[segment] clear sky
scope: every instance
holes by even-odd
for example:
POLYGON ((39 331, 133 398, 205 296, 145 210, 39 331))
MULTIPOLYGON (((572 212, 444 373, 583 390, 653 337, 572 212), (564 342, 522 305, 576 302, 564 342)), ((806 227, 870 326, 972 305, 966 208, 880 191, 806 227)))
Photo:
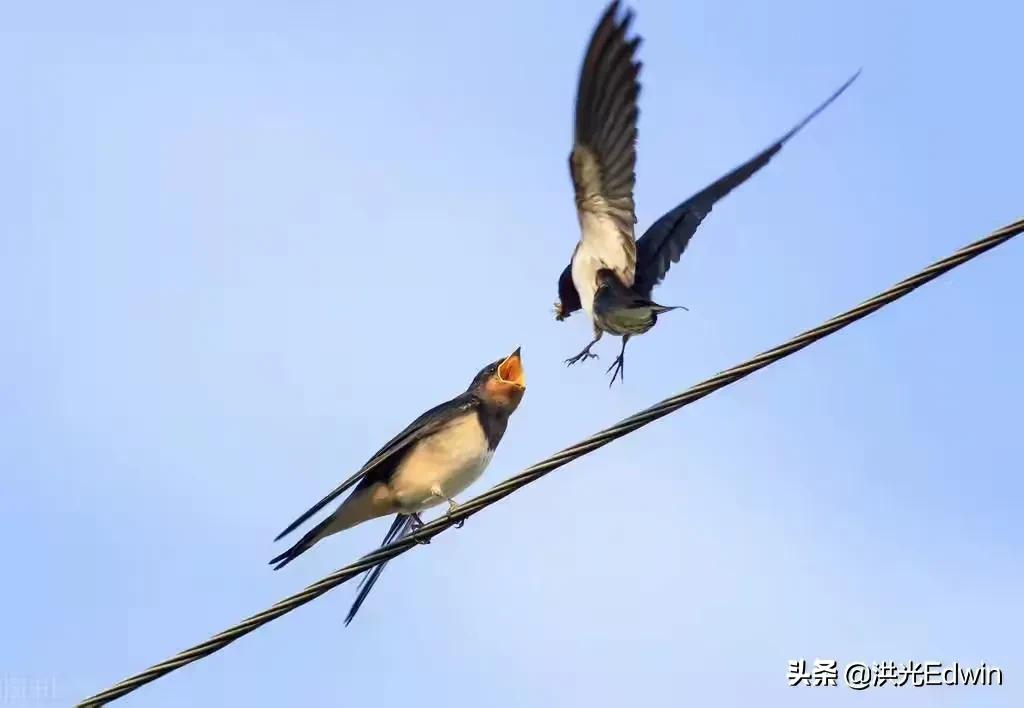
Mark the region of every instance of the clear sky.
MULTIPOLYGON (((578 235, 566 165, 578 64, 603 2, 110 2, 9 3, 0 24, 0 327, 0 462, 4 564, 0 681, 51 681, 63 706, 225 628, 371 549, 388 528, 384 519, 327 541, 278 574, 268 568, 275 534, 423 410, 461 391, 481 366, 522 344, 530 388, 477 492, 567 444, 836 314, 1022 213, 1021 3, 637 1, 637 29, 644 37, 637 201, 641 227, 781 134, 861 65, 861 79, 756 177, 716 208, 656 296, 686 306, 630 345, 625 384, 609 391, 604 373, 618 342, 599 344, 601 360, 567 370, 560 363, 589 340, 583 317, 554 322, 555 283, 578 235)), ((556 473, 392 564, 353 625, 341 625, 355 588, 351 584, 123 700, 125 706, 684 706, 1024 706, 1024 523, 1021 519, 1024 243, 1010 243, 832 338, 556 473), (1003 688, 851 689, 786 687, 787 660, 988 662, 1005 670, 1003 688)))

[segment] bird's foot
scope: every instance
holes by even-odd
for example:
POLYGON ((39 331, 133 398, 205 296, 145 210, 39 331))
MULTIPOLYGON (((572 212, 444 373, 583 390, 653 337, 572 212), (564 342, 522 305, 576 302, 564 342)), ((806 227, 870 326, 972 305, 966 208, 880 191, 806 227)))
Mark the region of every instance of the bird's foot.
MULTIPOLYGON (((415 532, 422 528, 425 525, 418 513, 412 513, 413 522, 410 528, 410 532, 415 532)), ((430 538, 425 539, 417 539, 417 544, 422 545, 428 545, 430 542, 430 538)))
POLYGON ((613 385, 618 375, 620 381, 624 382, 624 356, 620 354, 606 371, 606 373, 613 372, 609 384, 609 388, 613 385))
MULTIPOLYGON (((448 499, 449 506, 447 515, 450 520, 452 514, 454 513, 459 506, 454 500, 448 499)), ((464 525, 466 519, 462 519, 455 523, 455 528, 462 528, 464 525)))
POLYGON ((578 354, 565 360, 566 366, 571 366, 581 360, 594 359, 598 359, 599 356, 590 352, 590 345, 578 354))

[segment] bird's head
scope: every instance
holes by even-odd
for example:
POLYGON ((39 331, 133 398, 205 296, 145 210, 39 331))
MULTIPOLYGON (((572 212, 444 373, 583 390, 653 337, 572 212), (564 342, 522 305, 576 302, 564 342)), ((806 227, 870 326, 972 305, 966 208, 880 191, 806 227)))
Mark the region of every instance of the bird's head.
POLYGON ((613 288, 619 284, 619 281, 614 272, 608 269, 600 269, 596 275, 596 286, 598 290, 606 288, 613 288))
POLYGON ((559 299, 555 304, 554 311, 556 320, 561 321, 565 319, 575 311, 580 309, 581 305, 579 296, 572 279, 571 268, 571 262, 563 271, 559 277, 558 286, 558 291, 559 299))
POLYGON ((487 365, 477 374, 469 388, 487 404, 503 410, 509 414, 517 408, 525 392, 526 385, 523 365, 519 347, 512 354, 487 365))

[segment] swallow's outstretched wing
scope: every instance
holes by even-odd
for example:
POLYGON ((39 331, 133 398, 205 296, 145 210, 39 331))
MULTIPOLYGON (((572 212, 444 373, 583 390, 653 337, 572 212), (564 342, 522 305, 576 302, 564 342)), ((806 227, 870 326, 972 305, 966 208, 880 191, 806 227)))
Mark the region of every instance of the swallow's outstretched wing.
POLYGON ((701 222, 711 210, 713 205, 767 164, 783 145, 837 98, 860 75, 859 70, 826 100, 782 137, 766 149, 659 218, 644 234, 637 243, 637 271, 633 289, 645 297, 650 297, 652 290, 665 276, 673 263, 678 261, 701 222))
POLYGON ((594 31, 582 66, 576 99, 574 143, 569 162, 581 232, 580 248, 615 272, 625 285, 632 285, 636 263, 634 190, 639 83, 637 79, 641 65, 634 57, 641 41, 639 37, 626 39, 633 13, 627 12, 620 21, 617 17, 619 4, 617 0, 610 4, 594 31))
POLYGON ((300 516, 275 538, 275 542, 286 536, 336 498, 354 485, 367 486, 376 482, 387 480, 402 457, 417 441, 433 433, 452 420, 474 408, 479 402, 472 394, 465 393, 425 412, 377 452, 361 469, 346 480, 300 516))
MULTIPOLYGON (((346 617, 344 622, 346 626, 352 621, 389 561, 385 561, 367 572, 358 586, 357 596, 346 617)), ((396 518, 383 540, 381 546, 386 546, 408 534, 414 525, 414 517, 400 514, 396 518)))

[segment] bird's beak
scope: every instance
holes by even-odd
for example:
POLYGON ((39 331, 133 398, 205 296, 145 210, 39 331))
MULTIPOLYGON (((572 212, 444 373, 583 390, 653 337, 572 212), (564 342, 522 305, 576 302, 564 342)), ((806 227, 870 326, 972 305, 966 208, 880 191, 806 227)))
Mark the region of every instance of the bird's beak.
POLYGON ((497 372, 497 376, 500 381, 525 389, 526 385, 525 378, 525 374, 520 353, 521 346, 498 365, 497 372))

